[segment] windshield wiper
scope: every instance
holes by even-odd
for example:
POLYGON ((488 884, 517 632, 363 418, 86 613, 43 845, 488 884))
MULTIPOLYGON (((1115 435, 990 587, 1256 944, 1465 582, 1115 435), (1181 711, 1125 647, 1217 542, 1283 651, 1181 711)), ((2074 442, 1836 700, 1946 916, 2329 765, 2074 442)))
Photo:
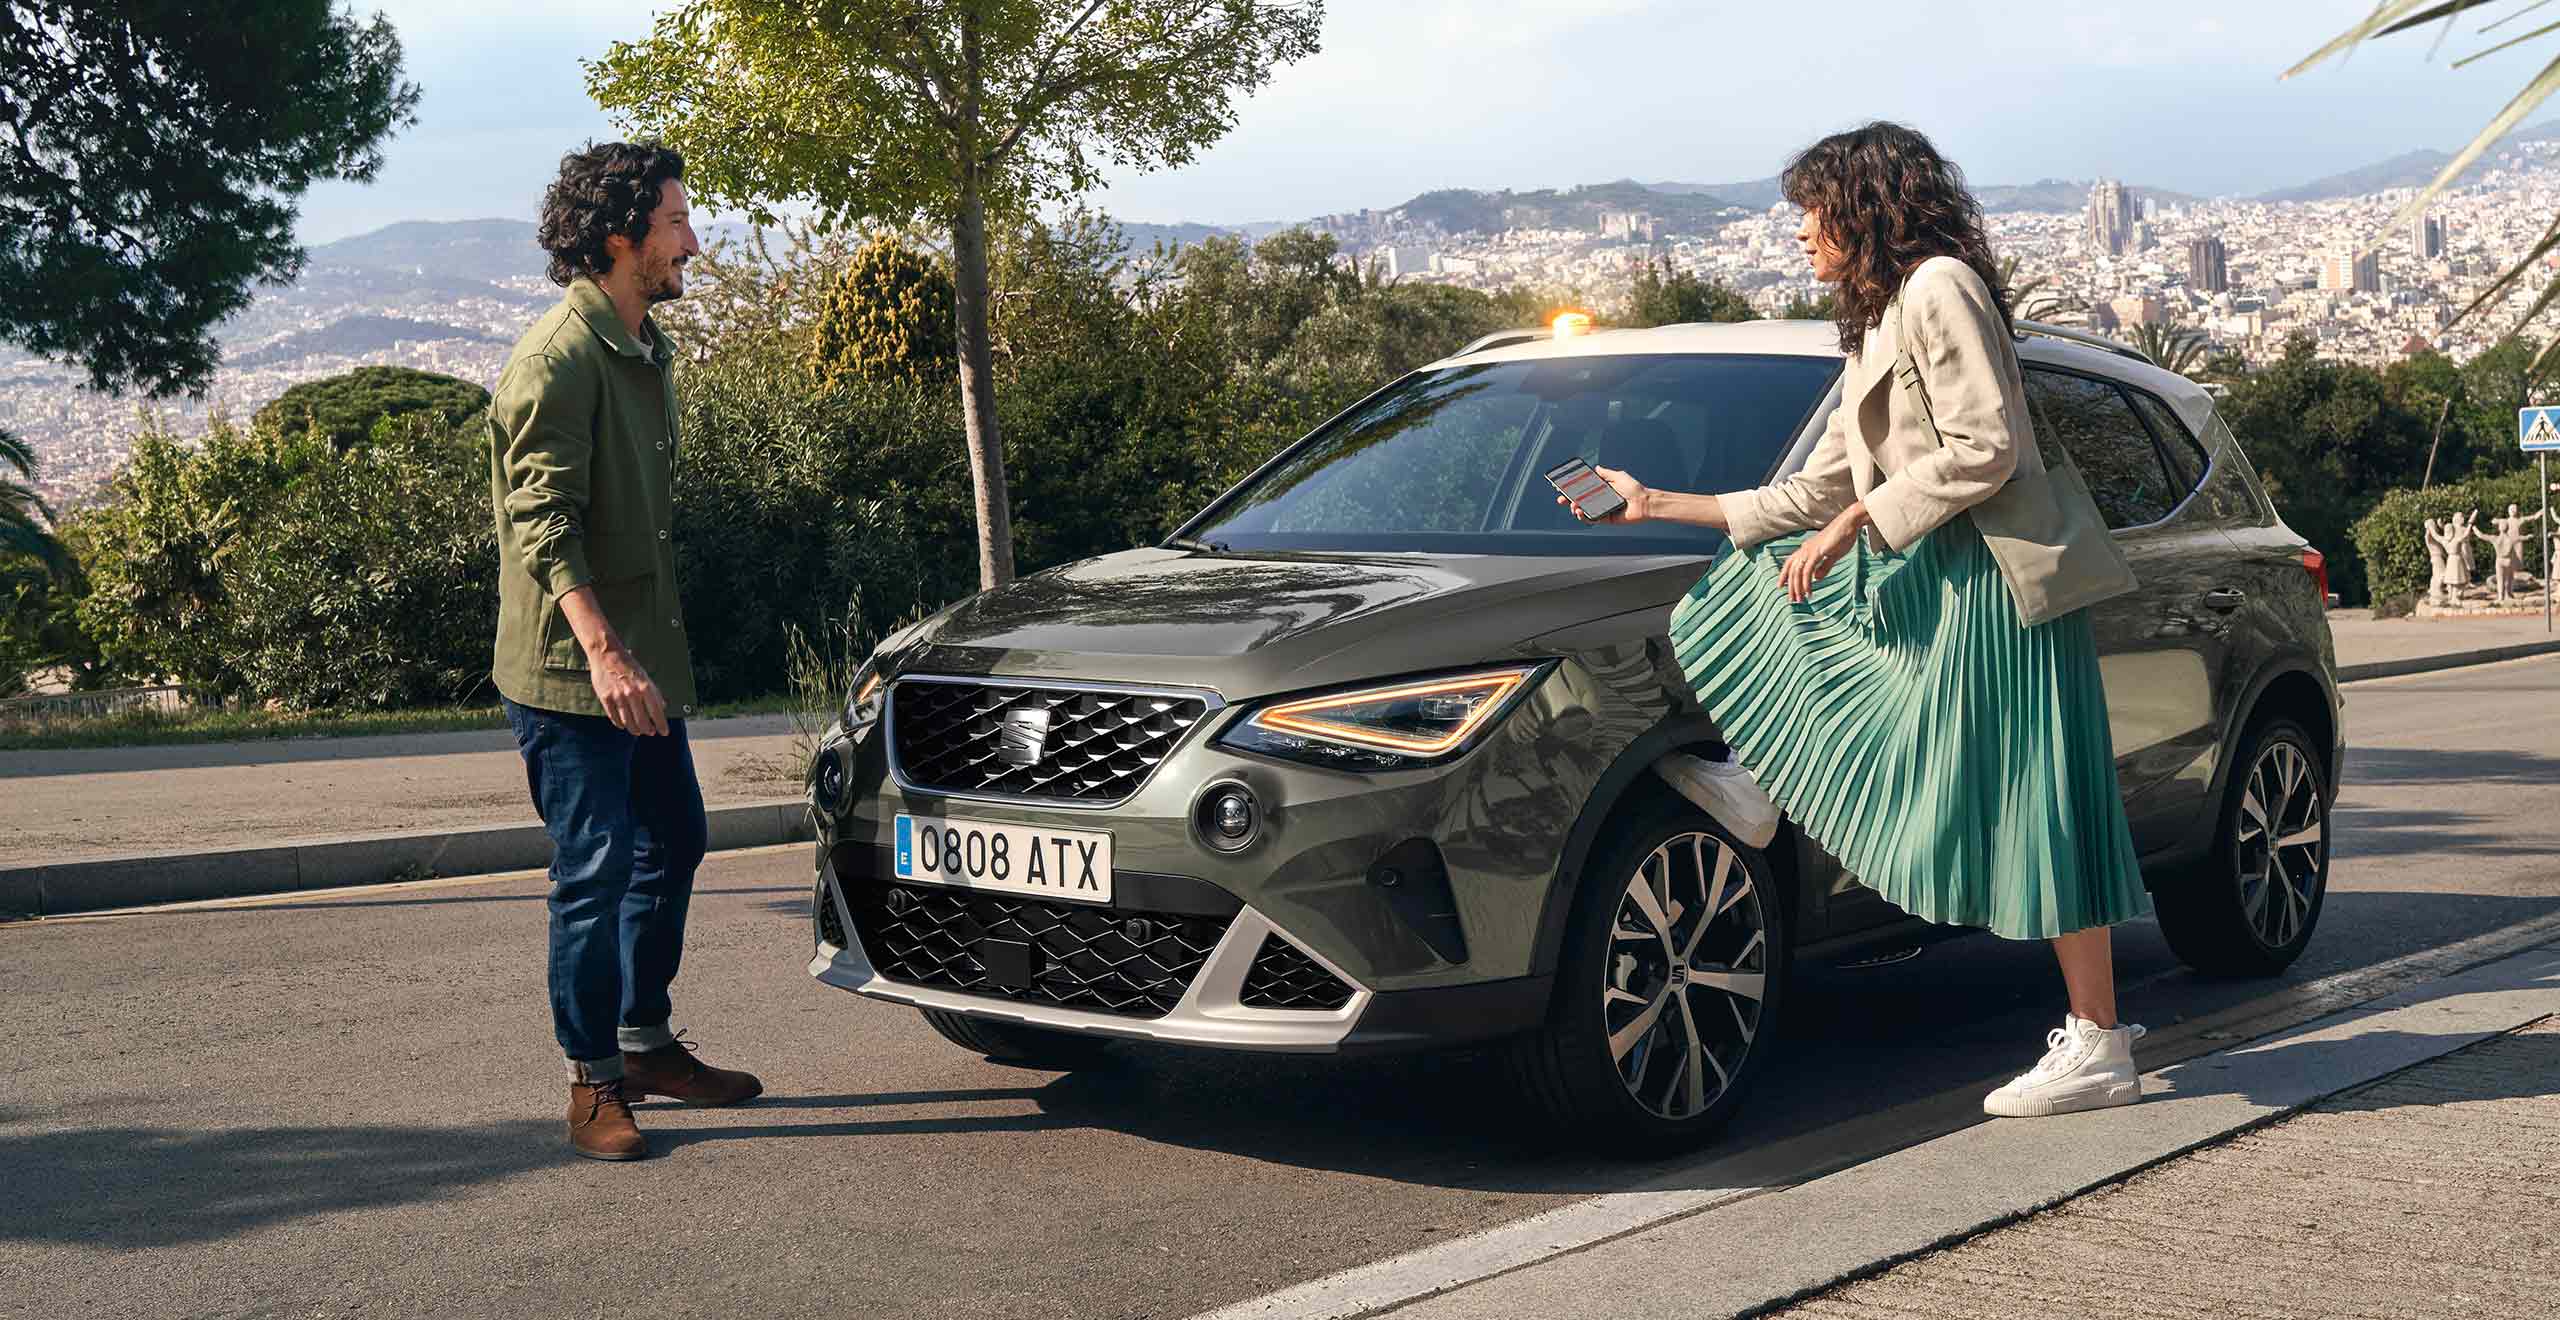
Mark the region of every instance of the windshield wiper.
POLYGON ((1201 540, 1184 537, 1170 537, 1160 543, 1162 547, 1179 549, 1196 552, 1223 553, 1231 548, 1223 542, 1201 540))

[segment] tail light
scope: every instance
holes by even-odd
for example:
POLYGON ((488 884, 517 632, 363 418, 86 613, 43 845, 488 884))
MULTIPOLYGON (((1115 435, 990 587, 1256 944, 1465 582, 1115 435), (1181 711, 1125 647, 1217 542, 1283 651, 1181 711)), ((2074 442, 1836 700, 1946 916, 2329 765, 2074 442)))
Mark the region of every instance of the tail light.
POLYGON ((2301 562, 2306 571, 2311 575, 2320 598, 2325 605, 2334 603, 2330 590, 2324 555, 2318 550, 2306 547, 2301 552, 2301 562))

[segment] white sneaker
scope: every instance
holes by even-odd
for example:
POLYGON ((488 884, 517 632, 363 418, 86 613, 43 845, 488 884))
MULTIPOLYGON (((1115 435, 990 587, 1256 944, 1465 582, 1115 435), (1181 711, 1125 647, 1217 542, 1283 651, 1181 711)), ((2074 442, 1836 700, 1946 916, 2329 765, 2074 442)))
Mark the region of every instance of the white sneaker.
POLYGON ((1755 849, 1765 848, 1774 838, 1780 816, 1779 807, 1736 760, 1710 761, 1685 753, 1670 753, 1656 761, 1655 770, 1667 782, 1725 827, 1740 843, 1755 849))
POLYGON ((2136 1103, 2141 1095, 2140 1078, 2131 1058, 2131 1044, 2146 1033, 2146 1028, 2135 1023, 2104 1030, 2088 1020, 2067 1014, 2064 1027, 2048 1032, 2048 1051, 2034 1068, 1986 1096, 1982 1106, 1988 1115, 2016 1117, 2048 1116, 2136 1103))

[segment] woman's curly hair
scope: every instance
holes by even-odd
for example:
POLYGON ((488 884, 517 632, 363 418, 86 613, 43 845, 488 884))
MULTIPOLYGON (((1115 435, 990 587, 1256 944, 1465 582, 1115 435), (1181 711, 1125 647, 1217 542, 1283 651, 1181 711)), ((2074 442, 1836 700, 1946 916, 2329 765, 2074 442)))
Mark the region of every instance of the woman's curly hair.
POLYGON ((563 157, 558 177, 545 191, 536 241, 549 255, 548 278, 564 287, 580 276, 601 276, 613 266, 605 245, 606 237, 619 234, 637 244, 646 238, 665 183, 683 177, 684 165, 678 152, 651 142, 590 144, 563 157))
POLYGON ((1988 285, 2005 324, 2014 323, 2008 295, 1991 252, 1979 203, 1964 184, 1962 172, 1915 129, 1879 120, 1818 141, 1792 159, 1779 180, 1784 196, 1797 207, 1820 210, 1825 235, 1842 253, 1845 268, 1836 299, 1836 322, 1842 351, 1855 355, 1863 346, 1866 333, 1878 325, 1905 277, 1927 258, 1948 254, 1966 262, 1988 285))

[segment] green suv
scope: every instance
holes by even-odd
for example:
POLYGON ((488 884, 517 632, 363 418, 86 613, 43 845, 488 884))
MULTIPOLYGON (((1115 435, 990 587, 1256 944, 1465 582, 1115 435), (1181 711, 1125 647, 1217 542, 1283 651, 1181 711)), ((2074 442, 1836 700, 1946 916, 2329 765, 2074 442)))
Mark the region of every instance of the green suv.
MULTIPOLYGON (((1069 1069, 1127 1041, 1314 1053, 1494 1045, 1514 1059, 1526 1094, 1574 1132, 1645 1151, 1699 1141, 1734 1111, 1784 1010, 1791 959, 1925 936, 1785 821, 1772 836, 1666 772, 1724 750, 1669 653, 1668 616, 1724 543, 1713 530, 1673 524, 1581 525, 1541 477, 1569 455, 1627 471, 1654 488, 1709 492, 1758 485, 1804 461, 1837 394, 1842 359, 1827 323, 1753 322, 1555 336, 1501 334, 1388 385, 1275 457, 1161 544, 1067 564, 966 599, 888 638, 866 664, 810 775, 818 836, 813 977, 919 1011, 949 1040, 997 1059, 1069 1069)), ((2277 517, 2205 391, 2119 347, 2026 326, 2020 348, 2039 437, 2068 446, 2136 567, 2142 586, 2095 615, 2126 804, 2167 938, 2191 966, 2221 974, 2271 974, 2298 956, 2320 915, 2329 856, 2326 826, 2343 749, 2321 559, 2277 517)))

